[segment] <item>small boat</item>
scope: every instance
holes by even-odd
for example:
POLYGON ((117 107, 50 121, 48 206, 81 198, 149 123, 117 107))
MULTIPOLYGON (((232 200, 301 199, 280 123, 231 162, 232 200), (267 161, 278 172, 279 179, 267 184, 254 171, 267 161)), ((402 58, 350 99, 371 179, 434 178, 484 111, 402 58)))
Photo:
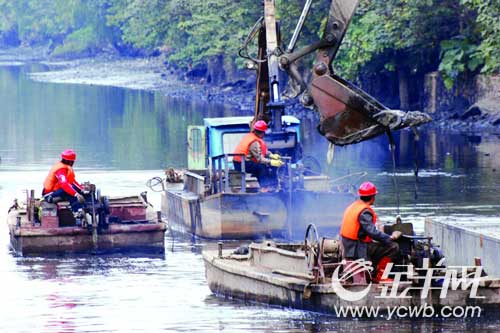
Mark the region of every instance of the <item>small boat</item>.
POLYGON ((19 205, 17 199, 10 209, 7 220, 10 234, 10 246, 17 255, 26 256, 54 254, 101 253, 117 252, 159 254, 164 253, 164 237, 167 225, 155 216, 159 216, 148 202, 144 195, 108 198, 92 192, 85 196, 87 201, 80 217, 74 215, 68 202, 49 203, 39 199, 34 199, 34 190, 27 197, 26 205, 19 205))
MULTIPOLYGON (((435 256, 427 250, 422 251, 409 249, 406 269, 399 271, 393 266, 390 274, 399 274, 400 279, 395 278, 393 284, 377 284, 370 282, 367 265, 358 265, 358 261, 342 260, 340 242, 334 239, 310 237, 315 234, 315 228, 308 227, 304 243, 276 243, 272 241, 251 244, 246 248, 223 250, 220 242, 218 250, 207 250, 203 252, 207 280, 209 287, 214 294, 225 297, 333 314, 339 316, 344 309, 356 307, 378 308, 381 313, 390 313, 396 309, 406 309, 431 306, 435 312, 447 307, 472 306, 478 311, 494 308, 497 312, 500 307, 500 279, 487 276, 475 275, 475 280, 467 279, 470 288, 465 288, 460 284, 461 278, 466 278, 459 269, 458 275, 446 275, 454 269, 435 265, 434 260, 424 261, 422 267, 409 265, 419 254, 435 256), (423 293, 427 269, 433 269, 431 288, 427 288, 427 293, 423 293), (441 297, 445 279, 450 277, 455 279, 447 291, 445 297, 441 297), (476 283, 477 294, 473 295, 472 290, 476 283)), ((404 243, 417 244, 416 242, 430 243, 430 239, 425 237, 408 236, 401 239, 400 250, 406 248, 404 243)), ((364 316, 359 311, 358 316, 364 316)))

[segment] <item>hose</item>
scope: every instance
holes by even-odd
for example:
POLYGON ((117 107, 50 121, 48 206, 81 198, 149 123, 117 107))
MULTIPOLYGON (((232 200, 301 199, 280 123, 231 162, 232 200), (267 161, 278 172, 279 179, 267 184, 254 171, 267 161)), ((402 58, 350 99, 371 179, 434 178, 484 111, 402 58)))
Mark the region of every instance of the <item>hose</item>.
POLYGON ((360 176, 355 180, 358 180, 364 177, 368 174, 366 171, 361 171, 363 172, 358 172, 346 175, 336 178, 332 180, 330 180, 330 183, 334 183, 344 179, 356 176, 360 176))
POLYGON ((413 148, 414 168, 415 184, 415 188, 414 199, 418 201, 418 176, 419 170, 418 157, 418 149, 420 137, 418 131, 415 127, 412 127, 413 135, 414 133, 413 148))
POLYGON ((394 139, 392 135, 392 133, 388 128, 387 133, 389 141, 389 148, 391 153, 393 168, 393 178, 392 176, 393 181, 393 185, 396 193, 397 211, 397 214, 399 217, 400 213, 400 196, 396 173, 395 150, 395 144, 394 139))
POLYGON ((255 63, 262 63, 266 61, 268 60, 266 59, 261 60, 255 58, 250 55, 249 54, 248 50, 248 46, 252 40, 253 40, 264 23, 264 17, 260 17, 258 21, 255 23, 250 32, 247 36, 242 46, 238 51, 238 55, 243 58, 254 62, 255 63))
POLYGON ((165 190, 164 183, 163 179, 160 177, 153 177, 146 182, 146 186, 154 192, 162 192, 165 190), (161 189, 157 189, 159 184, 161 185, 161 189))

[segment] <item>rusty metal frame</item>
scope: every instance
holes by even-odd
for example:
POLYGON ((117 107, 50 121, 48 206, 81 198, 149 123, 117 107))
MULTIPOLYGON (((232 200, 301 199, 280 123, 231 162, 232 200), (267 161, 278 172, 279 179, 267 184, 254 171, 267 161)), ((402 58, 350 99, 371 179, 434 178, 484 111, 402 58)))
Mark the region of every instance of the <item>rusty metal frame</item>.
POLYGON ((244 154, 223 154, 211 157, 212 175, 212 194, 230 192, 229 175, 229 157, 242 156, 241 168, 241 172, 243 175, 241 181, 241 186, 240 193, 246 193, 246 177, 245 158, 244 154), (223 170, 222 161, 224 161, 224 168, 223 170), (221 175, 224 169, 224 177, 221 175))

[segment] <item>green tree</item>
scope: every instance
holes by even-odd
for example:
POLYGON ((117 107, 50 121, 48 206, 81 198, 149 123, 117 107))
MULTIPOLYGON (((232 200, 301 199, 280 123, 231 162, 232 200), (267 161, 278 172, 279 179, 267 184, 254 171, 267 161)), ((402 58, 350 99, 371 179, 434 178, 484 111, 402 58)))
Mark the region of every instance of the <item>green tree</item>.
POLYGON ((436 69, 439 63, 440 42, 458 34, 460 30, 460 19, 461 9, 458 3, 454 0, 362 0, 358 9, 358 15, 353 21, 347 34, 336 64, 339 71, 352 78, 361 74, 384 71, 396 72, 398 78, 399 90, 400 108, 408 110, 410 97, 409 88, 409 82, 413 77, 422 75, 429 70, 436 69))
POLYGON ((184 6, 185 11, 176 23, 174 29, 184 37, 181 42, 174 34, 169 34, 166 43, 175 49, 175 53, 169 59, 183 63, 198 64, 209 58, 220 56, 227 56, 234 61, 237 56, 237 51, 249 30, 261 13, 262 7, 254 1, 246 0, 237 2, 228 0, 209 0, 205 1, 190 1, 184 6))
POLYGON ((108 25, 117 27, 121 32, 123 41, 137 48, 141 48, 150 51, 162 45, 164 42, 169 29, 172 10, 171 5, 176 1, 160 0, 152 0, 148 1, 136 0, 114 0, 108 11, 106 21, 108 25))
POLYGON ((24 44, 32 45, 42 43, 47 41, 52 42, 62 39, 71 29, 74 23, 73 14, 78 4, 78 0, 21 0, 14 1, 19 37, 24 44))
POLYGON ((497 72, 500 68, 500 1, 494 0, 481 1, 479 0, 462 0, 465 5, 477 11, 477 17, 476 21, 479 33, 482 39, 477 51, 484 58, 484 67, 482 68, 482 72, 489 73, 497 72))
MULTIPOLYGON (((96 53, 112 45, 121 50, 149 52, 163 51, 171 65, 183 68, 198 66, 217 68, 231 66, 239 62, 237 55, 238 49, 252 26, 263 13, 262 2, 253 0, 231 1, 227 0, 0 0, 0 42, 7 39, 20 40, 23 45, 49 44, 55 55, 79 55, 96 53)), ((494 73, 500 69, 500 1, 492 0, 360 0, 360 5, 334 64, 336 72, 353 80, 383 73, 397 79, 400 108, 409 108, 411 83, 420 80, 426 72, 440 69, 448 88, 460 78, 479 72, 494 73)), ((331 1, 315 1, 299 39, 298 48, 319 40, 331 1)), ((283 46, 287 46, 306 0, 290 1, 276 0, 277 15, 280 22, 283 46)), ((311 59, 305 59, 305 64, 309 67, 311 59)))
POLYGON ((53 54, 56 55, 79 55, 83 54, 87 55, 96 53, 110 45, 120 40, 120 35, 115 28, 107 25, 106 18, 111 1, 109 0, 95 0, 91 1, 79 0, 74 0, 73 10, 71 14, 71 20, 72 24, 69 30, 64 36, 62 43, 55 48, 53 54))

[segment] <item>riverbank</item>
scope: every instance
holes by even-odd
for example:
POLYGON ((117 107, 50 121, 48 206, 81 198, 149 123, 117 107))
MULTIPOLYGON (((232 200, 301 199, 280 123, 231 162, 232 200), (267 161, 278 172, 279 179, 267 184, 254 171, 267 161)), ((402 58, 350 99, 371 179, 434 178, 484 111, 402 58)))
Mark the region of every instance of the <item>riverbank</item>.
POLYGON ((170 70, 165 66, 163 57, 135 58, 120 57, 115 55, 102 54, 92 58, 70 59, 51 59, 44 48, 14 48, 16 49, 0 50, 0 66, 20 66, 31 63, 38 63, 42 65, 40 70, 30 73, 30 78, 39 82, 70 84, 100 85, 150 91, 158 91, 171 97, 194 99, 214 103, 226 104, 242 110, 253 110, 254 90, 254 75, 250 73, 248 81, 240 80, 233 83, 227 83, 220 85, 204 84, 195 79, 183 78, 179 71, 170 70))
MULTIPOLYGON (((55 60, 50 58, 44 49, 17 48, 6 50, 0 50, 0 65, 19 66, 29 63, 38 63, 42 65, 42 70, 29 74, 33 81, 69 84, 101 85, 150 91, 158 91, 167 96, 185 99, 191 99, 214 103, 223 104, 236 109, 253 113, 255 88, 255 72, 249 72, 245 80, 216 85, 205 83, 203 79, 189 78, 181 72, 167 69, 163 57, 135 58, 127 58, 104 54, 91 58, 64 60, 55 60)), ((490 113, 481 107, 473 106, 468 109, 455 110, 451 112, 431 114, 435 120, 431 126, 464 132, 487 132, 500 134, 500 114, 490 113)), ((317 117, 317 115, 302 107, 297 100, 288 100, 287 105, 288 113, 300 116, 317 117)))

